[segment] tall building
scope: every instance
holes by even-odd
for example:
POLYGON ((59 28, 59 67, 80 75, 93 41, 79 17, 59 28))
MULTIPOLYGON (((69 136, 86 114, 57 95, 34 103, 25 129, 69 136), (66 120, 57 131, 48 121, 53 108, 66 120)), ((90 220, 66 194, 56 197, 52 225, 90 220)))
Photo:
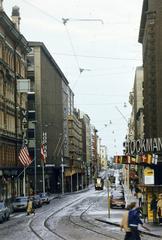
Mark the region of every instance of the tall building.
MULTIPOLYGON (((162 51, 162 27, 161 29, 162 21, 162 1, 156 0, 144 0, 143 4, 140 27, 139 36, 139 41, 142 45, 143 53, 143 72, 144 76, 143 85, 143 90, 144 120, 144 139, 150 139, 151 143, 149 147, 145 149, 144 153, 147 154, 147 164, 144 164, 143 179, 142 188, 145 194, 144 193, 145 200, 147 204, 148 216, 148 220, 152 220, 151 214, 149 210, 150 208, 150 203, 153 193, 157 195, 162 192, 162 180, 161 176, 162 168, 162 155, 161 153, 162 149, 161 145, 162 137, 162 84, 162 69, 161 65, 162 51), (154 156, 153 162, 158 164, 148 164, 152 156, 154 156), (151 176, 149 181, 147 180, 148 172, 151 172, 151 176), (158 145, 157 143, 161 143, 158 145)), ((142 180, 140 177, 140 181, 142 180)))
MULTIPOLYGON (((45 179, 45 189, 53 192, 60 191, 61 181, 61 171, 62 157, 65 165, 69 164, 67 151, 68 131, 67 119, 68 109, 68 82, 64 75, 58 66, 45 46, 42 42, 28 42, 32 50, 28 56, 28 77, 31 81, 31 91, 28 95, 29 133, 29 142, 30 152, 34 159, 36 157, 37 167, 36 165, 37 177, 36 182, 37 186, 37 190, 42 191, 42 174, 40 156, 40 150, 42 142, 44 143, 46 152, 45 179), (34 143, 36 138, 36 144, 34 143)), ((35 165, 30 174, 32 178, 33 174, 34 176, 35 165)), ((34 188, 33 184, 35 180, 31 182, 31 187, 34 188)))
POLYGON ((107 170, 108 164, 107 149, 108 148, 104 145, 101 145, 100 148, 100 152, 101 166, 101 170, 107 170))
POLYGON ((69 146, 69 158, 70 168, 65 169, 65 178, 67 191, 71 191, 79 190, 79 187, 83 188, 83 158, 82 151, 83 147, 82 140, 82 123, 80 119, 80 112, 75 109, 73 113, 73 114, 68 116, 68 134, 69 146))
POLYGON ((139 41, 142 45, 143 49, 143 58, 144 80, 144 132, 145 138, 153 138, 162 137, 162 93, 161 95, 162 89, 162 78, 161 80, 162 73, 161 62, 162 52, 162 48, 161 44, 162 40, 162 27, 161 29, 162 21, 162 15, 161 11, 162 5, 162 1, 156 0, 143 0, 143 6, 140 27, 139 37, 139 41))
POLYGON ((93 172, 92 167, 93 169, 92 162, 92 154, 91 137, 91 130, 90 117, 86 114, 82 112, 81 113, 82 128, 82 132, 83 152, 83 158, 85 177, 85 185, 87 185, 91 182, 92 178, 92 174, 93 172))
POLYGON ((26 56, 29 50, 28 43, 24 36, 20 32, 20 19, 19 8, 15 6, 12 10, 12 20, 7 16, 3 9, 2 1, 0 1, 0 200, 3 199, 12 197, 21 193, 22 183, 21 179, 16 179, 21 170, 21 166, 18 159, 18 155, 22 144, 23 135, 23 131, 22 120, 21 116, 22 111, 26 109, 26 94, 18 92, 17 85, 18 80, 21 80, 27 77, 26 60, 26 56))

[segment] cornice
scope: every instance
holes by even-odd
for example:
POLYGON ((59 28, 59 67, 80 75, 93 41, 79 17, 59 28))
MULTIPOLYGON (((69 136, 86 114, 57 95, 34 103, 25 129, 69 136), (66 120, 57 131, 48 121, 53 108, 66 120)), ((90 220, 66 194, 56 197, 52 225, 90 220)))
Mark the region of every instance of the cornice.
POLYGON ((16 28, 14 24, 6 14, 4 11, 0 11, 0 24, 4 27, 5 31, 5 32, 15 43, 15 47, 19 45, 21 47, 22 47, 25 52, 30 52, 30 49, 28 45, 28 41, 25 38, 16 28))

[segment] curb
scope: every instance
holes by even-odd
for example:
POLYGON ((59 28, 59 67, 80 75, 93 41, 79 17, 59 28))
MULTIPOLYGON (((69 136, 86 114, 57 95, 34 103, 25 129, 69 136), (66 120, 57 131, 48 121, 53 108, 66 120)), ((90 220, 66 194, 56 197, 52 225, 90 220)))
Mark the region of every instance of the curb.
MULTIPOLYGON (((156 237, 160 239, 162 239, 162 236, 160 235, 155 234, 150 232, 147 232, 140 230, 139 229, 140 233, 141 233, 145 235, 150 235, 148 236, 156 237)), ((103 219, 96 219, 98 218, 94 219, 100 222, 105 223, 119 227, 120 227, 120 224, 111 222, 112 221, 101 220, 103 219)))

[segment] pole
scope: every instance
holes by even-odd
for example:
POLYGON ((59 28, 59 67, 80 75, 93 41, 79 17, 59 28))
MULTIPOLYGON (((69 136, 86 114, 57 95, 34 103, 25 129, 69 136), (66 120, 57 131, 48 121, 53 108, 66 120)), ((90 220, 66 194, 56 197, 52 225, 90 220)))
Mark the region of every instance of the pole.
POLYGON ((107 179, 107 185, 108 199, 108 218, 110 218, 110 192, 109 179, 107 179))
POLYGON ((61 158, 62 163, 61 166, 61 172, 62 178, 61 176, 62 184, 62 196, 64 193, 64 170, 63 159, 63 155, 61 158))
POLYGON ((107 197, 108 205, 108 218, 110 218, 110 183, 109 179, 108 168, 107 169, 107 187, 108 199, 107 197))
POLYGON ((25 165, 24 167, 24 172, 23 185, 23 193, 25 197, 26 195, 26 190, 25 187, 26 189, 26 185, 25 181, 26 183, 25 174, 25 165))
POLYGON ((32 121, 32 122, 34 125, 34 192, 36 195, 37 191, 37 150, 36 135, 36 127, 37 121, 32 121))
POLYGON ((43 182, 42 180, 43 186, 43 193, 45 193, 45 179, 44 166, 44 162, 42 162, 42 176, 43 180, 42 178, 43 182))

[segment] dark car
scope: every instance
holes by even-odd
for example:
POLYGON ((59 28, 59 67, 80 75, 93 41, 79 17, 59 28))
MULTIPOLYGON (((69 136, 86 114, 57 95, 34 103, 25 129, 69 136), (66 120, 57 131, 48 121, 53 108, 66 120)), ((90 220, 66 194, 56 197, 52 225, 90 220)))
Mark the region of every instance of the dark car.
POLYGON ((33 195, 32 199, 33 201, 33 206, 34 208, 38 208, 42 206, 42 201, 40 196, 38 195, 33 195))
POLYGON ((21 197, 16 197, 13 202, 12 204, 13 210, 13 211, 26 210, 27 208, 28 201, 28 197, 21 196, 23 197, 19 196, 21 197))
POLYGON ((3 200, 1 203, 0 201, 0 222, 5 222, 3 221, 9 220, 10 216, 10 210, 7 206, 3 200))
POLYGON ((50 202, 49 197, 47 193, 40 193, 40 197, 42 201, 42 205, 44 203, 49 204, 50 202))
POLYGON ((111 208, 116 207, 118 207, 125 208, 126 202, 125 201, 124 194, 120 193, 114 193, 116 194, 112 194, 110 200, 110 206, 111 208))

